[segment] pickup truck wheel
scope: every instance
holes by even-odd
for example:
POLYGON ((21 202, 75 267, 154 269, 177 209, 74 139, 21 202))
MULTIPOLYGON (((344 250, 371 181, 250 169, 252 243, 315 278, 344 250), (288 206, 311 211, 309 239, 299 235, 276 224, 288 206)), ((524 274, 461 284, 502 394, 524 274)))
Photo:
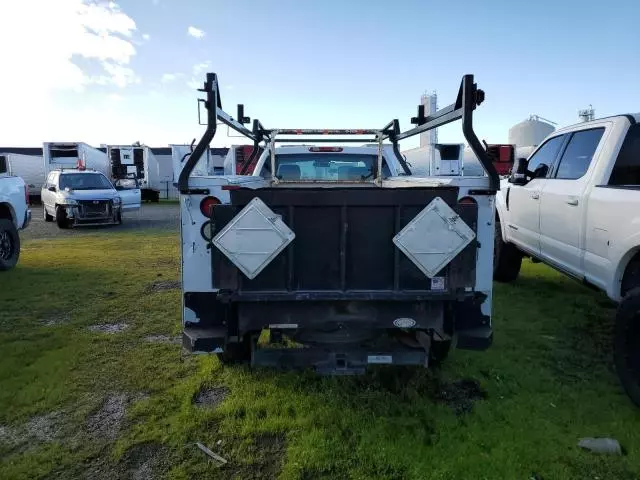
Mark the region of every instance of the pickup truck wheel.
POLYGON ((626 294, 618 308, 614 336, 614 360, 622 385, 633 402, 640 407, 640 288, 635 288, 626 294))
POLYGON ((20 252, 20 239, 16 228, 12 220, 6 219, 0 219, 0 271, 5 271, 14 267, 17 263, 20 252))
POLYGON ((236 343, 227 343, 225 346, 225 352, 217 354, 219 361, 224 365, 232 365, 245 363, 249 363, 251 359, 251 339, 249 335, 246 335, 243 341, 236 343))
POLYGON ((448 356, 451 346, 451 341, 432 341, 430 351, 429 360, 429 364, 433 366, 439 366, 448 356))
POLYGON ((512 244, 504 242, 502 236, 501 225, 499 221, 495 221, 494 253, 493 279, 497 281, 508 283, 516 280, 521 269, 522 253, 512 244))
POLYGON ((66 229, 70 228, 70 223, 68 219, 67 220, 66 212, 64 208, 58 207, 56 209, 56 220, 57 226, 61 229, 66 229))
POLYGON ((46 207, 43 206, 43 217, 45 222, 53 222, 53 216, 47 213, 46 207))

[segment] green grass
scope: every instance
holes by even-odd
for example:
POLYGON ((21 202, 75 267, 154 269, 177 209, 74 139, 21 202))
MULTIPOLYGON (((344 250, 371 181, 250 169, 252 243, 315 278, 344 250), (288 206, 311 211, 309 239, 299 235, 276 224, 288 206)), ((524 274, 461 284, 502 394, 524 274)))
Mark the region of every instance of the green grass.
POLYGON ((378 368, 361 377, 318 377, 310 373, 279 373, 269 370, 221 367, 213 356, 182 356, 178 345, 144 342, 146 335, 177 335, 180 331, 180 291, 148 292, 151 282, 179 278, 178 238, 174 233, 147 231, 134 233, 26 241, 18 269, 0 275, 0 426, 21 432, 32 418, 59 411, 60 433, 52 441, 34 440, 19 445, 4 443, 0 427, 0 479, 65 478, 105 478, 126 477, 147 458, 156 458, 156 474, 170 478, 393 479, 635 479, 640 473, 640 414, 623 394, 611 366, 610 350, 613 308, 603 295, 592 292, 541 265, 525 262, 520 280, 511 286, 497 285, 494 300, 495 345, 486 352, 455 351, 439 371, 378 368), (123 392, 138 399, 130 403, 116 442, 91 435, 87 429, 88 418, 101 408, 105 396, 123 392), (471 412, 458 414, 440 398, 443 387, 461 379, 476 379, 486 392, 486 399, 476 401, 471 412), (622 457, 603 457, 578 450, 575 443, 584 436, 610 436, 619 440, 628 453, 622 457), (206 386, 227 386, 230 395, 215 409, 193 406, 193 397, 206 386), (89 331, 89 325, 125 322, 130 326, 121 333, 110 335, 89 331), (230 462, 220 468, 192 444, 199 440, 230 462))

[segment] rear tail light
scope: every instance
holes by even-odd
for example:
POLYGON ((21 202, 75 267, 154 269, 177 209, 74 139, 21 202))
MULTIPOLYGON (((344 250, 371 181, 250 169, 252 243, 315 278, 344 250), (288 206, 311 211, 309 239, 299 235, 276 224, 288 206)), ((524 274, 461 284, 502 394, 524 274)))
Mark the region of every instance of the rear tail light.
POLYGON ((211 217, 212 215, 213 207, 222 203, 218 198, 212 196, 208 196, 203 199, 200 204, 200 210, 202 214, 206 217, 211 217))
POLYGON ((477 205, 477 204, 476 200, 472 197, 467 196, 462 198, 458 201, 459 204, 466 205, 477 205))
POLYGON ((309 150, 311 152, 342 152, 344 148, 340 147, 310 147, 309 150))

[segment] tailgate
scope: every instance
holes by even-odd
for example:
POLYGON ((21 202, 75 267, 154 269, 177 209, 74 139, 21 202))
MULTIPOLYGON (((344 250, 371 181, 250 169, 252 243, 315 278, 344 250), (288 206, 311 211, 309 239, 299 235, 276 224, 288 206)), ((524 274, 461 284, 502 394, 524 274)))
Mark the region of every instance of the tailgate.
POLYGON ((477 232, 477 204, 457 204, 458 187, 445 186, 418 188, 287 188, 241 189, 231 191, 231 205, 217 205, 213 210, 215 233, 220 232, 253 198, 258 197, 292 229, 296 239, 277 255, 255 279, 249 280, 216 247, 212 248, 213 287, 230 294, 234 301, 319 300, 413 300, 460 295, 474 287, 477 243, 475 239, 431 280, 393 244, 393 238, 432 201, 438 197, 451 207, 473 231, 477 232))

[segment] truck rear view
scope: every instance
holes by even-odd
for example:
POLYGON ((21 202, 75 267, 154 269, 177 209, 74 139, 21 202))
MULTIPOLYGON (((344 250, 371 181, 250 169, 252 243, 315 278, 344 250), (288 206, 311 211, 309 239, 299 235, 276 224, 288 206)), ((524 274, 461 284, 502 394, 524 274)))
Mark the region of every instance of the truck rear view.
POLYGON ((370 364, 425 365, 443 359, 453 344, 460 348, 485 349, 492 343, 491 310, 494 197, 499 180, 496 172, 472 129, 472 112, 484 99, 470 75, 464 76, 456 102, 428 117, 417 115, 410 130, 401 133, 397 119, 380 129, 332 130, 268 129, 255 119, 251 131, 244 126, 248 121, 239 107, 238 122, 221 109, 216 76, 208 74, 205 88, 209 127, 180 172, 183 297, 183 346, 190 351, 217 353, 223 362, 294 368, 312 367, 321 373, 342 374, 361 373, 370 364), (398 141, 459 119, 463 122, 463 133, 489 175, 470 178, 455 176, 415 177, 399 152, 398 141), (218 120, 254 141, 254 153, 245 161, 256 166, 251 176, 191 176, 191 172, 215 135, 218 120), (359 144, 354 147, 327 144, 359 144))

